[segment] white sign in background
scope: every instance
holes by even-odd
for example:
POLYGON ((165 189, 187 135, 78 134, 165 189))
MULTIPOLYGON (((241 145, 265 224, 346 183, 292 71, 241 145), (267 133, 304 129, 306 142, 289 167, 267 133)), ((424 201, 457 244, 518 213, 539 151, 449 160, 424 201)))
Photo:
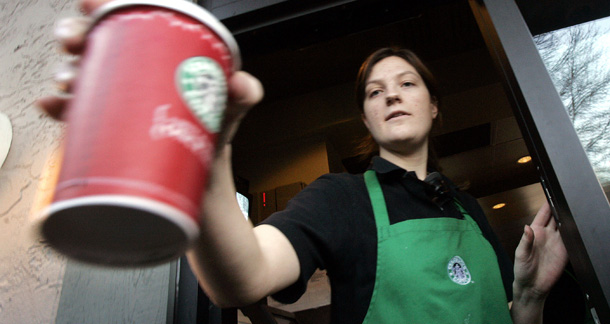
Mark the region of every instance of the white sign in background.
POLYGON ((4 114, 0 112, 0 167, 2 166, 8 155, 12 140, 12 126, 9 118, 4 114))

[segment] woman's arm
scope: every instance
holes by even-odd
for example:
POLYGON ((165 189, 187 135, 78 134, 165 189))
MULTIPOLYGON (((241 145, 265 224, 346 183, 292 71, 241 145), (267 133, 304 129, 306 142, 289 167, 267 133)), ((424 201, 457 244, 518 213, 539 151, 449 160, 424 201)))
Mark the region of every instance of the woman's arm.
POLYGON ((542 318, 545 300, 553 286, 560 277, 568 260, 567 252, 560 236, 555 219, 552 216, 549 204, 545 203, 538 212, 530 226, 525 226, 523 235, 515 253, 515 280, 513 284, 513 301, 511 309, 511 313, 514 323, 521 323, 525 324, 542 323, 542 318))
POLYGON ((299 262, 295 251, 286 237, 275 227, 268 225, 262 225, 253 229, 251 224, 245 220, 236 202, 230 164, 230 147, 228 144, 220 153, 215 162, 204 204, 201 234, 198 243, 186 254, 203 288, 214 303, 220 307, 241 306, 251 304, 295 282, 300 274, 299 262))
POLYGON ((223 129, 219 139, 217 152, 210 171, 210 176, 203 206, 200 237, 197 243, 187 254, 191 266, 194 270, 202 287, 215 304, 222 307, 249 305, 295 282, 300 274, 299 262, 295 250, 284 234, 274 227, 265 225, 253 228, 250 222, 245 221, 236 199, 231 163, 231 141, 240 123, 250 108, 262 99, 263 89, 259 81, 245 72, 236 72, 229 82, 229 102, 225 113, 223 129))

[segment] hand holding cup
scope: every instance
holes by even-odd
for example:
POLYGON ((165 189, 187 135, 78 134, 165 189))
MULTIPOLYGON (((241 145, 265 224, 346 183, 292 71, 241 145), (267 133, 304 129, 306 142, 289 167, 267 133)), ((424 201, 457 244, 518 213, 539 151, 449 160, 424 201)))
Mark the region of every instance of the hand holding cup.
POLYGON ((188 2, 171 3, 155 0, 142 1, 83 1, 83 11, 92 14, 94 18, 73 18, 59 22, 56 34, 67 51, 74 54, 84 53, 82 62, 75 61, 61 69, 56 78, 64 90, 74 93, 73 97, 55 96, 41 99, 38 104, 53 117, 69 121, 64 161, 53 202, 43 214, 40 230, 50 244, 66 254, 83 261, 120 266, 156 264, 180 256, 198 235, 198 215, 216 146, 224 147, 232 138, 239 122, 250 107, 262 98, 262 87, 256 79, 243 72, 232 72, 239 68, 239 54, 234 39, 222 25, 204 10, 188 2))

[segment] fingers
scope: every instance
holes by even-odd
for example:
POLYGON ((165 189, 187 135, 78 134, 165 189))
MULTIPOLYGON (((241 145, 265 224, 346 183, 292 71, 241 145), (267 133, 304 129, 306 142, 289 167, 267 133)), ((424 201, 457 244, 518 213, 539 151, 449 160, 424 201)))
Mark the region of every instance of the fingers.
POLYGON ((57 120, 61 120, 65 111, 65 107, 66 107, 70 97, 50 96, 48 97, 39 98, 35 103, 36 107, 37 106, 48 115, 53 118, 57 120))
POLYGON ((235 108, 249 108, 261 101, 264 95, 264 91, 260 81, 248 73, 243 71, 236 71, 229 81, 228 87, 229 89, 229 104, 235 108))
POLYGON ((54 76, 54 80, 59 90, 67 93, 71 91, 72 87, 77 76, 78 70, 78 60, 72 60, 67 62, 61 63, 57 68, 54 76))
MULTIPOLYGON (((70 92, 78 71, 78 60, 73 60, 60 64, 57 68, 54 74, 54 80, 58 89, 61 94, 40 98, 36 100, 35 105, 51 117, 58 120, 61 120, 68 102, 71 97, 70 92)), ((55 26, 54 31, 54 35, 57 40, 65 51, 72 54, 80 54, 83 50, 85 46, 86 35, 91 23, 91 18, 87 17, 72 17, 59 20, 55 26)), ((99 6, 100 1, 84 0, 81 4, 85 12, 89 13, 99 6)))
MULTIPOLYGON (((55 27, 55 37, 62 45, 67 52, 74 54, 80 54, 84 48, 86 34, 92 22, 91 17, 71 17, 60 20, 55 27)), ((82 0, 80 4, 81 9, 86 15, 90 15, 94 11, 102 5, 111 1, 112 0, 82 0)))
POLYGON ((80 4, 81 10, 86 14, 90 14, 94 11, 99 7, 104 4, 111 1, 112 0, 82 0, 80 4))
POLYGON ((68 102, 72 96, 70 93, 78 71, 78 61, 72 59, 72 61, 61 63, 58 67, 54 75, 54 80, 59 91, 59 94, 38 99, 35 104, 40 109, 56 120, 61 120, 68 102))
POLYGON ((549 221, 553 218, 552 215, 550 206, 548 202, 545 202, 541 207, 533 220, 531 225, 533 226, 537 226, 546 227, 549 223, 549 221))
POLYGON ((66 52, 74 54, 79 54, 83 51, 84 47, 87 30, 88 30, 92 20, 88 17, 71 17, 62 19, 56 24, 54 32, 55 37, 60 43, 62 45, 66 52))
POLYGON ((553 231, 557 231, 558 227, 557 223, 555 219, 555 217, 551 217, 549 222, 548 223, 548 228, 552 229, 553 231))
POLYGON ((229 99, 224 117, 222 131, 218 139, 218 145, 222 146, 231 142, 238 128, 239 124, 250 108, 262 100, 264 93, 263 87, 259 80, 248 73, 241 71, 236 71, 228 81, 228 93, 229 99))
POLYGON ((521 248, 522 255, 526 257, 530 255, 532 253, 535 237, 535 236, 534 232, 530 226, 526 225, 524 227, 524 233, 519 244, 518 248, 521 248))
MULTIPOLYGON (((61 64, 57 68, 54 74, 54 80, 58 89, 61 94, 40 98, 34 104, 51 117, 58 120, 62 118, 67 104, 71 97, 70 92, 78 70, 78 60, 72 60, 61 64)), ((86 35, 91 23, 91 18, 87 17, 71 17, 59 20, 55 26, 54 31, 54 35, 65 51, 72 54, 80 54, 83 50, 85 45, 86 35)), ((100 2, 86 0, 82 4, 88 6, 87 10, 97 8, 93 2, 100 2)))

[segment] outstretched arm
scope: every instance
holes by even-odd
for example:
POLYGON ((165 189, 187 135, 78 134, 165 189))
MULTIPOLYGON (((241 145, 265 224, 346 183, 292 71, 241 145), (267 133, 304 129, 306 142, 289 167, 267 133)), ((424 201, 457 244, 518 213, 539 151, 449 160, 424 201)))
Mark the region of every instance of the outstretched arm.
POLYGON ((224 130, 218 145, 218 151, 211 170, 208 189, 206 193, 201 224, 201 234, 196 246, 187 253, 191 266, 195 271, 203 288, 218 306, 241 306, 251 304, 266 296, 283 288, 296 281, 300 273, 299 262, 292 246, 286 237, 277 228, 267 225, 259 226, 253 229, 251 224, 245 221, 236 201, 231 164, 231 147, 230 142, 241 120, 249 108, 260 100, 262 93, 262 88, 256 79, 240 71, 229 82, 230 103, 225 116, 224 130))
POLYGON ((511 309, 511 313, 514 323, 530 324, 535 323, 542 323, 542 318, 545 300, 553 286, 560 277, 568 260, 567 252, 559 233, 556 221, 552 216, 550 207, 547 201, 540 209, 531 224, 525 226, 523 235, 515 253, 515 279, 513 285, 513 301, 511 309))

